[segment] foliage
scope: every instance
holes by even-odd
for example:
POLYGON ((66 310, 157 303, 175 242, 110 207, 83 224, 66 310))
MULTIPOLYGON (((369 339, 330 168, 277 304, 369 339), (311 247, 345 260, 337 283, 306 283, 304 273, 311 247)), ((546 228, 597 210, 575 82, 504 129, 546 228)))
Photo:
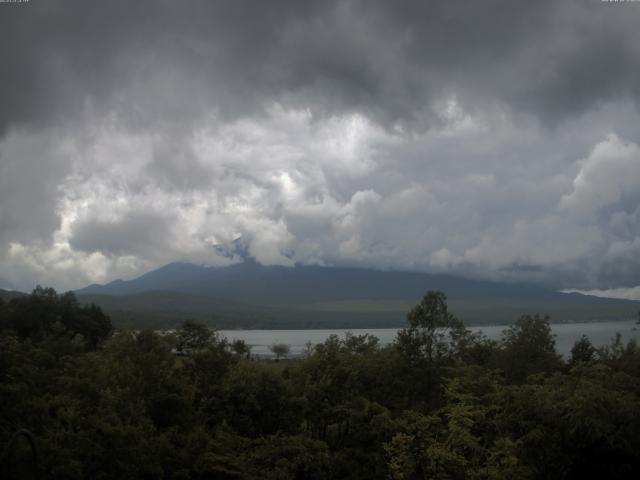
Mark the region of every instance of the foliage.
POLYGON ((571 350, 571 357, 569 363, 572 366, 576 366, 585 363, 589 363, 595 360, 595 358, 597 351, 589 339, 586 335, 582 335, 582 337, 577 341, 575 343, 571 350))
MULTIPOLYGON (((150 330, 113 332, 100 310, 79 305, 72 294, 59 295, 52 290, 37 288, 31 296, 0 303, 0 451, 16 431, 27 428, 36 438, 44 479, 119 478, 214 479, 510 479, 635 478, 640 472, 640 350, 634 341, 625 344, 617 336, 608 347, 597 349, 585 338, 578 340, 567 363, 557 355, 547 318, 535 315, 519 318, 496 343, 470 333, 449 313, 444 294, 430 291, 408 315, 409 324, 393 345, 381 346, 373 335, 332 336, 300 357, 277 361, 249 359, 246 344, 222 342, 212 330, 195 322, 184 322, 174 336, 162 336, 150 330)), ((0 468, 29 457, 19 444, 0 468)))
POLYGON ((431 363, 440 362, 449 358, 454 354, 459 339, 464 337, 465 332, 464 325, 448 311, 445 293, 430 291, 423 298, 407 315, 409 326, 398 333, 398 345, 406 355, 414 360, 424 360, 431 363))
POLYGON ((18 297, 12 299, 6 303, 0 304, 0 331, 11 332, 23 339, 30 339, 37 342, 54 339, 78 337, 78 341, 84 344, 87 349, 94 349, 112 333, 112 326, 109 317, 104 314, 100 308, 93 304, 81 306, 72 291, 59 296, 53 288, 45 288, 37 286, 30 296, 18 297))
POLYGON ((290 346, 286 344, 280 343, 274 343, 268 347, 271 352, 276 356, 276 360, 283 358, 289 355, 290 351, 290 346))
POLYGON ((185 354, 204 349, 211 344, 215 337, 215 332, 209 327, 202 323, 191 320, 188 320, 181 322, 175 334, 176 340, 176 348, 178 352, 185 354))
POLYGON ((542 317, 537 314, 533 316, 527 315, 523 316, 507 329, 503 331, 502 348, 499 358, 499 366, 503 370, 508 381, 513 382, 522 382, 530 375, 540 373, 549 373, 561 368, 561 359, 555 350, 555 341, 549 323, 549 317, 542 317))
POLYGON ((235 339, 230 345, 231 349, 239 356, 246 356, 247 359, 250 358, 251 346, 247 344, 244 340, 240 339, 235 339))

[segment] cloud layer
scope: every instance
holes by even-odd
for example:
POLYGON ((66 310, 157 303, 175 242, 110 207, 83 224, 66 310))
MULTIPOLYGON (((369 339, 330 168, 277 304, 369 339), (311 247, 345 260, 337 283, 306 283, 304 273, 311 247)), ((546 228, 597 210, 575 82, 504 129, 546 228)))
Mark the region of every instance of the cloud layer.
POLYGON ((25 4, 0 4, 0 29, 10 40, 0 44, 0 245, 0 283, 28 290, 36 281, 65 289, 135 275, 176 259, 222 265, 238 259, 220 252, 242 236, 251 254, 264 264, 323 264, 441 272, 587 290, 636 287, 640 279, 640 3, 609 4, 597 1, 539 2, 431 2, 413 1, 259 2, 227 1, 199 2, 41 2, 34 0, 25 4))

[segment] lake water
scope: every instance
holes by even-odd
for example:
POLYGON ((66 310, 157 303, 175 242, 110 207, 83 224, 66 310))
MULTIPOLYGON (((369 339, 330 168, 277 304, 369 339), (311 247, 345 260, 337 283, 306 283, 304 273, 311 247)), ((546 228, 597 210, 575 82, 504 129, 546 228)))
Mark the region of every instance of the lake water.
MULTIPOLYGON (((297 356, 302 355, 306 348, 306 344, 310 342, 314 345, 324 342, 331 334, 335 334, 343 338, 348 331, 356 335, 361 335, 368 333, 378 337, 383 345, 393 342, 399 329, 338 329, 316 330, 221 330, 221 334, 231 341, 237 339, 243 340, 252 347, 251 351, 252 355, 268 357, 273 356, 267 347, 276 343, 284 343, 291 347, 290 356, 297 356)), ((575 341, 583 335, 587 335, 595 346, 603 346, 611 343, 618 331, 625 343, 633 337, 640 342, 640 325, 636 325, 634 321, 621 321, 619 322, 608 322, 557 324, 551 325, 556 341, 556 350, 563 355, 569 355, 575 341)), ((489 338, 497 340, 506 326, 494 326, 469 327, 473 332, 481 331, 489 338)))

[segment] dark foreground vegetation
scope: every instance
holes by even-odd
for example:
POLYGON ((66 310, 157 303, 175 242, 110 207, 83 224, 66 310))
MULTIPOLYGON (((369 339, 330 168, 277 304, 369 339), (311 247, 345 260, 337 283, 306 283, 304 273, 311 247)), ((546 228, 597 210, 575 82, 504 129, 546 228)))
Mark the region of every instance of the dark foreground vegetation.
POLYGON ((32 451, 26 437, 33 436, 38 454, 39 477, 62 479, 163 479, 505 479, 640 478, 640 351, 634 342, 623 345, 618 338, 607 348, 595 349, 586 337, 576 343, 568 360, 557 355, 547 318, 526 315, 515 322, 497 343, 471 333, 448 312, 445 295, 431 291, 407 314, 408 326, 398 334, 395 344, 382 348, 372 336, 333 337, 309 350, 305 358, 274 361, 252 360, 247 344, 228 344, 202 325, 186 321, 174 336, 161 336, 151 331, 113 333, 109 320, 98 307, 80 306, 71 293, 59 296, 52 290, 37 288, 31 296, 0 303, 0 420, 1 476, 19 478, 34 476, 32 451))

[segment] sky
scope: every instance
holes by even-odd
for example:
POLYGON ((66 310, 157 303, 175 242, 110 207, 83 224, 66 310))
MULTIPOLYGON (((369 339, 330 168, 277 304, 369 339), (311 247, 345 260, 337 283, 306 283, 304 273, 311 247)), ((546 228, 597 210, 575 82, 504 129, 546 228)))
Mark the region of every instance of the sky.
POLYGON ((29 291, 37 283, 63 290, 135 276, 175 260, 223 266, 240 260, 234 240, 264 265, 313 264, 441 273, 640 298, 640 2, 566 1, 426 1, 422 0, 270 1, 80 1, 33 0, 0 6, 0 286, 29 291))

